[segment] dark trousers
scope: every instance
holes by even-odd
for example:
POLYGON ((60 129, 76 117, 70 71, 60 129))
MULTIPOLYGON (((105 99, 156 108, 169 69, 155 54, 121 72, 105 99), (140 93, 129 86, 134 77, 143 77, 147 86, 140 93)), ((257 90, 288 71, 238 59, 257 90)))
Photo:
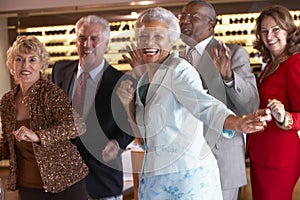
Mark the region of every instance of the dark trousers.
POLYGON ((36 189, 21 187, 19 189, 19 200, 87 200, 87 194, 84 180, 82 180, 77 183, 76 183, 65 190, 61 192, 57 193, 52 193, 44 191, 46 190, 40 189, 36 189))

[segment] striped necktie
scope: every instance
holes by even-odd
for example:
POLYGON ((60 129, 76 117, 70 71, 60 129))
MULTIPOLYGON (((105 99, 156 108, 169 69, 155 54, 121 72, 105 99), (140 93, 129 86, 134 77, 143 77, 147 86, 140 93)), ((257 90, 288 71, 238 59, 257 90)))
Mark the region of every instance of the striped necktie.
POLYGON ((89 72, 83 72, 81 75, 81 79, 79 83, 78 83, 73 97, 72 104, 73 108, 82 116, 83 116, 83 111, 85 95, 87 83, 87 79, 90 77, 89 72))
POLYGON ((189 50, 187 52, 186 56, 186 60, 192 65, 193 65, 193 59, 192 55, 195 50, 195 47, 193 47, 189 48, 189 50))

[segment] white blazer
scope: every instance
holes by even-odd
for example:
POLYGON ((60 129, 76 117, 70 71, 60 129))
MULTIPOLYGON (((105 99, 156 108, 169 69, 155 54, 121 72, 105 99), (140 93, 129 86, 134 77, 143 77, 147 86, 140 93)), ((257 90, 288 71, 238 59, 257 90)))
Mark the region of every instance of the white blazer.
POLYGON ((213 129, 223 135, 223 124, 228 115, 233 114, 223 103, 211 96, 203 89, 200 77, 194 67, 185 60, 179 57, 177 52, 173 52, 161 65, 157 70, 149 87, 144 106, 141 100, 143 95, 141 90, 141 86, 148 84, 148 76, 146 72, 138 82, 138 86, 136 102, 136 118, 141 134, 145 141, 145 156, 143 168, 145 175, 149 176, 166 174, 175 172, 184 171, 216 162, 203 136, 203 122, 213 129))

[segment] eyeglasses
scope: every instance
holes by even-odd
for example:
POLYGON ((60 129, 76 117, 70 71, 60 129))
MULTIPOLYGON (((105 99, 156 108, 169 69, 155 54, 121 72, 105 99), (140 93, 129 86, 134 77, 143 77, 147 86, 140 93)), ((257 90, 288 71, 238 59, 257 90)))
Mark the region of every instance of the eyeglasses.
POLYGON ((178 18, 179 20, 183 20, 187 18, 187 19, 191 20, 196 19, 200 19, 200 20, 206 17, 211 21, 213 21, 211 17, 210 16, 198 13, 180 13, 179 15, 178 13, 178 18))

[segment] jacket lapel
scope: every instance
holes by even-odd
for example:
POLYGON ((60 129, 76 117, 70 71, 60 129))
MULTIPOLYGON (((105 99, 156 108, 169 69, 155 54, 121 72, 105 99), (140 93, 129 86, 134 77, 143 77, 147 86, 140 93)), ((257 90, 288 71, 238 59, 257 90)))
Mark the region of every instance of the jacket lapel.
POLYGON ((162 82, 170 66, 169 65, 170 63, 168 61, 171 55, 170 55, 164 63, 160 65, 156 72, 148 89, 147 95, 146 98, 146 105, 148 101, 149 102, 156 92, 161 85, 162 82))
POLYGON ((208 87, 209 94, 210 94, 226 104, 226 92, 224 86, 224 84, 219 71, 215 65, 213 59, 211 50, 212 46, 216 46, 218 45, 216 40, 212 39, 209 43, 205 49, 201 58, 200 64, 196 68, 198 71, 202 76, 208 87))
POLYGON ((67 93, 70 101, 71 102, 72 97, 70 97, 72 93, 74 78, 73 80, 74 74, 78 73, 77 72, 78 62, 71 62, 69 67, 66 66, 66 70, 64 70, 63 79, 61 84, 61 88, 67 93))

